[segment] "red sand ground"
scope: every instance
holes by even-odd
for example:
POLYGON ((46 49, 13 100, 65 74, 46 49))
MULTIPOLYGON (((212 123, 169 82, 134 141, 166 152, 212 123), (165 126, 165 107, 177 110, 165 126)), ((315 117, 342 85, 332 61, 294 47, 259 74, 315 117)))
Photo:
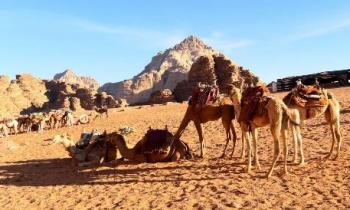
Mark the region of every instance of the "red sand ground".
MULTIPOLYGON (((273 177, 269 179, 263 178, 271 164, 272 156, 272 137, 267 128, 261 129, 258 145, 263 171, 250 174, 243 173, 246 164, 239 157, 241 143, 239 139, 234 158, 218 159, 225 144, 224 131, 220 121, 204 124, 204 131, 208 152, 206 158, 169 163, 103 166, 93 169, 84 169, 77 173, 72 170, 69 157, 61 145, 51 144, 50 138, 57 134, 67 132, 72 134, 77 138, 84 129, 88 131, 94 128, 102 130, 114 131, 123 126, 131 126, 137 131, 127 137, 129 145, 135 144, 143 135, 149 127, 162 128, 167 124, 172 133, 176 131, 186 108, 186 104, 175 104, 135 107, 113 110, 110 118, 97 120, 89 125, 46 131, 42 133, 22 134, 0 140, 0 209, 104 209, 108 208, 127 209, 171 208, 176 209, 216 209, 239 208, 277 209, 281 208, 296 209, 312 208, 323 209, 350 209, 350 145, 349 141, 350 131, 350 88, 331 89, 342 105, 341 123, 344 142, 339 160, 325 162, 320 159, 327 154, 331 144, 330 130, 323 117, 309 121, 302 130, 303 133, 307 165, 302 167, 289 164, 290 176, 283 176, 282 165, 278 165, 273 177)), ((182 138, 197 154, 199 146, 198 138, 194 127, 191 123, 182 138)), ((291 138, 289 160, 292 158, 291 138)))

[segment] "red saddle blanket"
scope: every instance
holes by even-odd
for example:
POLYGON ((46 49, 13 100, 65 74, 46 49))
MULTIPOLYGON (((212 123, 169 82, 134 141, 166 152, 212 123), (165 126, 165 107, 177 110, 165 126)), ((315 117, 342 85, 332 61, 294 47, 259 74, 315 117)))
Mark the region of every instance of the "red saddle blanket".
POLYGON ((264 113, 265 109, 266 108, 264 108, 267 103, 269 98, 265 97, 270 93, 268 88, 265 86, 257 86, 255 87, 249 87, 244 90, 242 94, 241 105, 241 109, 239 117, 238 122, 248 122, 252 120, 255 114, 261 115, 264 113))
POLYGON ((215 87, 209 86, 207 86, 203 88, 198 87, 193 90, 190 102, 193 105, 199 104, 202 105, 209 105, 214 103, 218 97, 218 89, 215 87))

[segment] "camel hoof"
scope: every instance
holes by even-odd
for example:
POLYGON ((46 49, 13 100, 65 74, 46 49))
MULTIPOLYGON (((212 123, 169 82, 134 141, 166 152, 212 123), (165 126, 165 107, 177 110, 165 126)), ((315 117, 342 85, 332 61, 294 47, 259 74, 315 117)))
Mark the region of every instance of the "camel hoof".
POLYGON ((307 163, 303 161, 302 161, 297 165, 301 166, 305 166, 307 163))
POLYGON ((272 177, 272 173, 268 173, 266 176, 267 179, 270 179, 272 177))
POLYGON ((225 156, 225 154, 223 154, 218 158, 224 158, 225 156))
POLYGON ((329 154, 327 155, 323 158, 321 159, 324 161, 326 161, 330 159, 331 155, 329 154))
POLYGON ((257 166, 258 171, 261 171, 261 167, 259 163, 257 166))
POLYGON ((331 159, 333 160, 337 160, 338 158, 338 154, 333 158, 331 159))

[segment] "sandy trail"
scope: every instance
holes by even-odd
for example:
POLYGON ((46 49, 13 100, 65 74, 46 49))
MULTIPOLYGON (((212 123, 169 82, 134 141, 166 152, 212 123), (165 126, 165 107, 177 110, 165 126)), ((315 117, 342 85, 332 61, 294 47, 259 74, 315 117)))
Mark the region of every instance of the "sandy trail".
MULTIPOLYGON (((96 168, 86 168, 77 173, 72 170, 69 157, 61 146, 51 144, 50 140, 55 134, 67 132, 73 134, 77 139, 83 130, 89 131, 94 128, 113 132, 122 126, 132 126, 137 131, 126 137, 130 146, 140 140, 150 125, 154 128, 162 128, 167 124, 170 131, 175 132, 186 109, 186 104, 175 104, 135 107, 113 110, 109 119, 99 119, 91 124, 46 131, 40 134, 22 134, 4 139, 0 139, 0 209, 103 209, 109 208, 128 209, 156 209, 175 208, 216 209, 239 208, 277 209, 281 208, 296 209, 312 208, 323 209, 350 209, 350 105, 349 88, 331 89, 342 105, 341 126, 344 141, 338 161, 321 161, 330 149, 331 141, 330 130, 323 117, 309 121, 302 130, 303 133, 307 165, 302 167, 289 164, 290 176, 284 176, 282 164, 277 166, 273 177, 268 180, 263 178, 271 164, 272 156, 272 138, 268 128, 260 129, 258 144, 262 167, 262 172, 255 171, 251 174, 242 173, 246 165, 239 157, 241 141, 238 141, 234 158, 219 159, 225 143, 224 130, 220 121, 207 123, 203 126, 205 138, 207 142, 207 158, 183 161, 172 163, 107 165, 96 168)), ((194 127, 191 123, 182 138, 194 152, 199 153, 199 141, 194 127)), ((289 138, 290 161, 292 158, 292 142, 289 138)))

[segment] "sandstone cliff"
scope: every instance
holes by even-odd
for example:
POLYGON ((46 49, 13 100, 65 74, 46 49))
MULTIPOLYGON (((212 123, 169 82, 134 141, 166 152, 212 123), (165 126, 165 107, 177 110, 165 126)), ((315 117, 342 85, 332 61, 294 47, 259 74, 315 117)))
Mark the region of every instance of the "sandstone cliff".
POLYGON ((193 36, 189 36, 180 43, 171 48, 159 53, 153 57, 151 61, 140 74, 129 80, 115 83, 108 83, 102 86, 98 91, 104 91, 118 98, 125 98, 130 103, 145 103, 150 100, 151 93, 165 89, 175 90, 174 89, 178 83, 188 78, 188 73, 194 61, 202 55, 212 56, 213 55, 219 55, 219 52, 206 45, 199 39, 193 36))
POLYGON ((75 84, 79 85, 80 88, 95 89, 96 91, 99 87, 100 86, 98 82, 94 79, 90 77, 84 76, 78 76, 70 69, 68 69, 63 72, 55 75, 53 79, 57 81, 66 83, 67 84, 75 84))

